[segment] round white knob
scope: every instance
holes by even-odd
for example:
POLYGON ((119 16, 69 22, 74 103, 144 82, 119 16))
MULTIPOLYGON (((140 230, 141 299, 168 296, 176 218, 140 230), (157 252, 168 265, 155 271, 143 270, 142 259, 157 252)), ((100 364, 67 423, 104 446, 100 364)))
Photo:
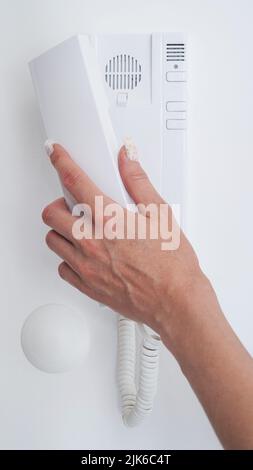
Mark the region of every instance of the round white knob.
POLYGON ((21 342, 23 351, 26 357, 35 367, 46 372, 53 373, 64 372, 69 370, 82 363, 87 355, 89 347, 89 335, 84 317, 84 315, 72 308, 63 305, 53 304, 48 304, 38 308, 31 313, 26 320, 23 326, 21 334, 21 342))

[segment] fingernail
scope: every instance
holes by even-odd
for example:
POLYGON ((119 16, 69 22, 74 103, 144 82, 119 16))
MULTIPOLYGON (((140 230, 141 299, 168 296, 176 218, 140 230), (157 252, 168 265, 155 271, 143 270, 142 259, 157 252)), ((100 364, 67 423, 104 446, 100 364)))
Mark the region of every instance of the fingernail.
POLYGON ((49 158, 50 156, 51 158, 52 153, 54 152, 54 148, 53 146, 55 142, 53 140, 49 140, 49 139, 45 141, 44 145, 46 152, 49 158))
POLYGON ((127 156, 130 160, 137 161, 139 160, 138 150, 132 139, 130 137, 126 137, 124 140, 124 144, 126 151, 127 156))

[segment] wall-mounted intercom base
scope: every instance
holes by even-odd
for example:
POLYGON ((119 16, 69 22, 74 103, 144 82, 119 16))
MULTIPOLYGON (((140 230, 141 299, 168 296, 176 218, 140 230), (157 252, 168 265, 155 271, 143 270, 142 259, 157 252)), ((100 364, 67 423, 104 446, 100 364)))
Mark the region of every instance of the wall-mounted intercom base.
POLYGON ((126 136, 131 136, 139 150, 140 159, 153 184, 171 204, 184 204, 185 174, 185 144, 187 103, 186 84, 186 45, 184 35, 177 33, 152 33, 150 34, 100 34, 91 36, 81 35, 71 38, 32 61, 30 67, 39 102, 44 123, 46 136, 64 145, 100 188, 119 202, 123 203, 129 200, 117 174, 119 190, 115 191, 114 177, 117 172, 117 153, 126 136))
MULTIPOLYGON (((30 66, 45 128, 46 137, 62 144, 70 153, 72 157, 104 193, 124 206, 131 201, 119 175, 117 160, 118 150, 129 134, 138 148, 141 162, 156 189, 172 204, 183 204, 184 196, 186 109, 186 45, 182 35, 173 33, 151 33, 153 34, 83 35, 74 37, 57 46, 33 61, 30 66)), ((144 333, 142 343, 139 376, 137 381, 135 367, 136 327, 135 323, 123 317, 119 317, 118 334, 119 351, 118 372, 118 380, 121 399, 123 422, 127 425, 134 426, 140 423, 147 414, 151 412, 157 385, 160 338, 156 335, 144 333)), ((63 187, 68 206, 72 208, 74 202, 63 187)), ((28 327, 33 324, 32 319, 23 332, 30 331, 28 327)), ((41 338, 37 338, 40 345, 41 338)))

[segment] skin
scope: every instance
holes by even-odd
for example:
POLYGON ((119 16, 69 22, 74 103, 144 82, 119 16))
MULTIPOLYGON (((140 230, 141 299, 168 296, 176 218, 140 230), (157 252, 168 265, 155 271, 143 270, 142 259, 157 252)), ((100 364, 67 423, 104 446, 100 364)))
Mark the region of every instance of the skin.
MULTIPOLYGON (((165 345, 175 357, 185 375, 199 399, 224 448, 231 449, 253 449, 253 361, 229 325, 222 312, 214 291, 209 281, 201 270, 195 253, 191 245, 182 232, 180 246, 176 251, 161 251, 161 240, 133 240, 105 239, 101 240, 89 239, 76 240, 72 234, 72 227, 76 219, 69 211, 63 198, 55 201, 45 208, 42 215, 43 221, 51 228, 46 237, 47 244, 63 261, 59 266, 59 276, 83 293, 131 319, 147 324, 157 332, 165 345)), ((77 202, 89 204, 94 209, 94 196, 103 194, 83 171, 74 162, 65 150, 57 143, 50 158, 63 184, 77 202)), ((119 154, 119 170, 126 189, 136 204, 165 203, 153 187, 139 162, 129 160, 123 146, 119 154)), ((105 204, 111 203, 110 199, 104 194, 105 204)), ((135 217, 146 217, 142 213, 135 217)), ((169 219, 172 213, 169 208, 169 219)))

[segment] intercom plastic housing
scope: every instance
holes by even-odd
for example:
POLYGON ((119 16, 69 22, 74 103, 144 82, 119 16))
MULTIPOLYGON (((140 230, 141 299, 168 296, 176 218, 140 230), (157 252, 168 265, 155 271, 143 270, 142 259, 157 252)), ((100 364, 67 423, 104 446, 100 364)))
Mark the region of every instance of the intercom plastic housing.
POLYGON ((185 36, 181 33, 170 33, 127 34, 103 34, 94 36, 93 40, 97 53, 102 79, 109 102, 109 111, 118 140, 121 142, 125 135, 130 134, 138 147, 141 161, 153 184, 171 204, 181 204, 181 213, 184 213, 186 162, 186 143, 187 82, 187 54, 185 36))
MULTIPOLYGON (((142 163, 152 182, 170 203, 183 205, 184 193, 186 109, 186 51, 185 42, 181 34, 155 33, 135 35, 131 34, 83 36, 73 37, 34 60, 30 65, 45 128, 46 137, 62 144, 70 153, 74 159, 103 191, 118 202, 124 205, 131 201, 122 183, 117 166, 117 156, 119 148, 125 137, 130 135, 139 150, 142 163)), ((118 381, 121 399, 122 417, 125 424, 129 426, 136 426, 151 412, 157 386, 160 338, 152 333, 143 335, 140 356, 139 377, 136 381, 136 323, 119 315, 118 328, 118 381)), ((71 208, 74 202, 70 195, 63 188, 67 202, 71 208)))
POLYGON ((185 181, 185 144, 186 118, 186 47, 184 35, 177 33, 153 33, 151 34, 115 34, 81 35, 70 38, 32 61, 30 67, 40 107, 45 129, 45 137, 60 143, 67 148, 75 160, 89 175, 102 190, 118 202, 124 204, 131 201, 124 188, 118 173, 117 162, 117 153, 125 137, 131 136, 139 150, 140 159, 153 184, 171 204, 180 204, 183 208, 185 181))

